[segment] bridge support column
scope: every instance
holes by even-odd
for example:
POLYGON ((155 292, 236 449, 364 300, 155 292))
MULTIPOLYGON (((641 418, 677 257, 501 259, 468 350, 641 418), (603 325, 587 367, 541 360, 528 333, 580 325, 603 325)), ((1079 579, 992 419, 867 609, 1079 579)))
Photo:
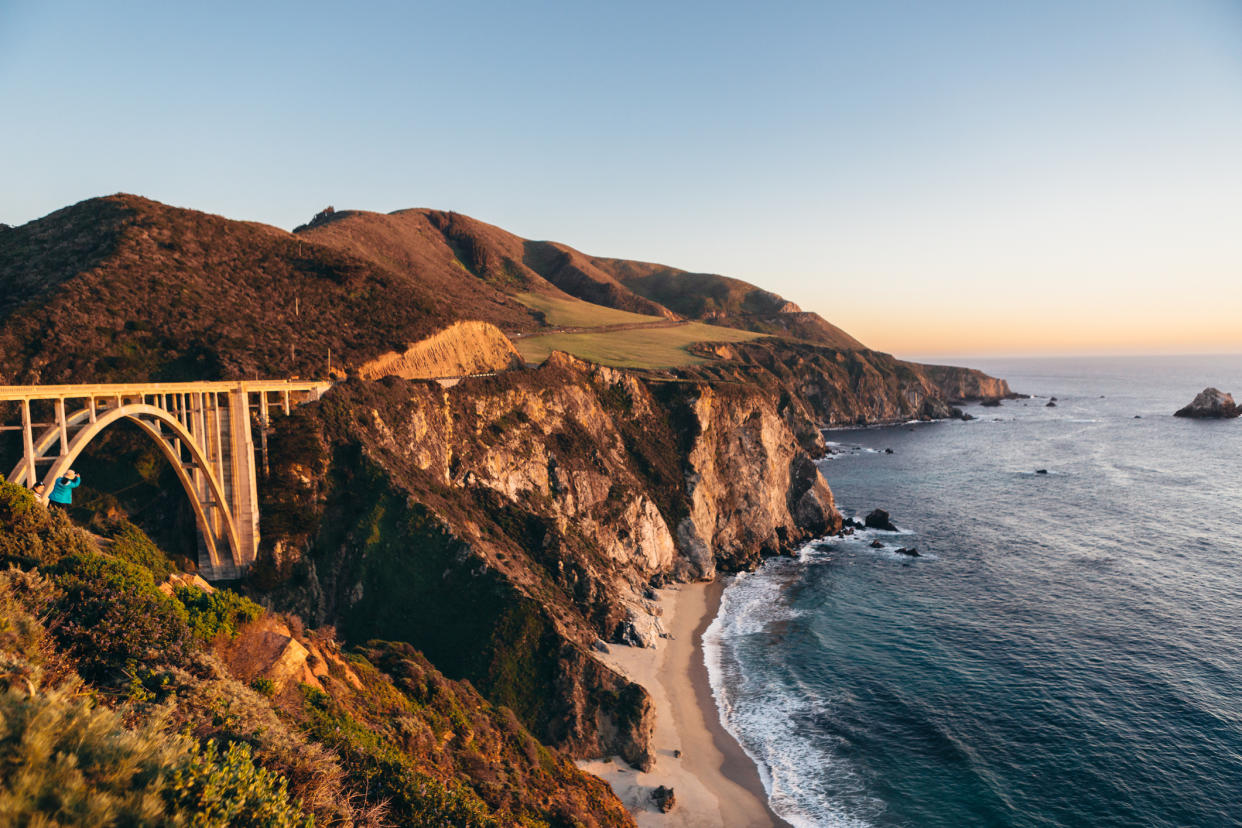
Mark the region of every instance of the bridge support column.
POLYGON ((36 481, 35 457, 32 422, 29 399, 21 400, 22 415, 24 461, 26 469, 25 481, 27 486, 33 486, 36 481))
POLYGON ((237 563, 241 569, 248 568, 253 562, 257 552, 259 537, 259 511, 258 507, 255 452, 252 434, 248 392, 240 383, 236 390, 228 393, 229 405, 230 451, 232 456, 233 484, 233 515, 238 530, 242 559, 237 563))

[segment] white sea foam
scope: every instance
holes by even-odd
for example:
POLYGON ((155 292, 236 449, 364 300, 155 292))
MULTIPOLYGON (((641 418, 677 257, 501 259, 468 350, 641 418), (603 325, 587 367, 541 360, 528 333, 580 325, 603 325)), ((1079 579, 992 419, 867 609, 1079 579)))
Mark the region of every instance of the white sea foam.
MULTIPOLYGON (((797 563, 787 560, 771 562, 755 573, 739 575, 726 586, 718 613, 703 635, 703 653, 711 687, 723 725, 755 763, 773 809, 796 828, 867 828, 867 814, 850 813, 828 788, 829 781, 836 792, 849 791, 852 799, 864 800, 862 782, 843 760, 824 745, 813 742, 800 722, 827 714, 833 700, 816 697, 816 692, 784 682, 748 677, 737 656, 737 646, 750 636, 769 634, 799 614, 789 605, 784 588, 797 563)), ((800 550, 800 560, 814 554, 811 544, 800 550)), ((875 813, 883 806, 875 802, 875 813)))

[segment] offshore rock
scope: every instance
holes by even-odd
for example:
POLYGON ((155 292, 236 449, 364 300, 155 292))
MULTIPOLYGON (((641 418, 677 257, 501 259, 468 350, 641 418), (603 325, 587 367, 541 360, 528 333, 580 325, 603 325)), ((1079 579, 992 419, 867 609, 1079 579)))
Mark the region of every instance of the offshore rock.
POLYGON ((1195 398, 1189 405, 1175 412, 1174 416, 1189 418, 1216 419, 1235 418, 1242 414, 1242 409, 1236 405, 1231 395, 1209 386, 1199 394, 1195 398))
POLYGON ((870 528, 893 532, 899 531, 897 527, 891 522, 889 513, 882 509, 877 508, 865 517, 865 527, 870 528))

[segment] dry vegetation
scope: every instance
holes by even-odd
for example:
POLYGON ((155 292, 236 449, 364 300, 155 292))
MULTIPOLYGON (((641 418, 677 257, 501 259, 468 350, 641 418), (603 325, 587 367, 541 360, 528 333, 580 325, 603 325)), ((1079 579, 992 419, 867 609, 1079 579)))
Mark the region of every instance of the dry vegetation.
POLYGON ((709 359, 691 353, 688 349, 697 343, 710 342, 740 342, 756 339, 763 334, 697 323, 671 323, 666 327, 647 327, 603 332, 557 333, 529 336, 517 340, 515 344, 528 363, 541 363, 552 351, 561 350, 589 361, 613 367, 652 370, 705 364, 709 359))
POLYGON ((602 327, 606 326, 660 323, 668 321, 663 317, 640 314, 615 309, 569 297, 527 292, 514 297, 527 306, 540 312, 546 325, 557 327, 602 327))

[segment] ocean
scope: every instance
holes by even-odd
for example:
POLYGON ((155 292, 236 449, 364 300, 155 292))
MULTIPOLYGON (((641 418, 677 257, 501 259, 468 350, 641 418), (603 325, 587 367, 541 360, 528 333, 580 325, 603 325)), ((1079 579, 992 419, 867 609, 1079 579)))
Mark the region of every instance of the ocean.
POLYGON ((874 531, 808 544, 796 558, 775 558, 726 586, 719 614, 704 636, 704 652, 722 720, 758 765, 773 808, 795 826, 992 826, 1242 827, 1242 420, 1194 421, 1169 416, 1209 384, 1242 397, 1242 356, 970 361, 1036 398, 967 408, 978 420, 829 431, 836 453, 820 463, 844 515, 861 518, 876 507, 888 509, 901 534, 874 531), (897 546, 917 547, 917 559, 894 553, 897 546))

